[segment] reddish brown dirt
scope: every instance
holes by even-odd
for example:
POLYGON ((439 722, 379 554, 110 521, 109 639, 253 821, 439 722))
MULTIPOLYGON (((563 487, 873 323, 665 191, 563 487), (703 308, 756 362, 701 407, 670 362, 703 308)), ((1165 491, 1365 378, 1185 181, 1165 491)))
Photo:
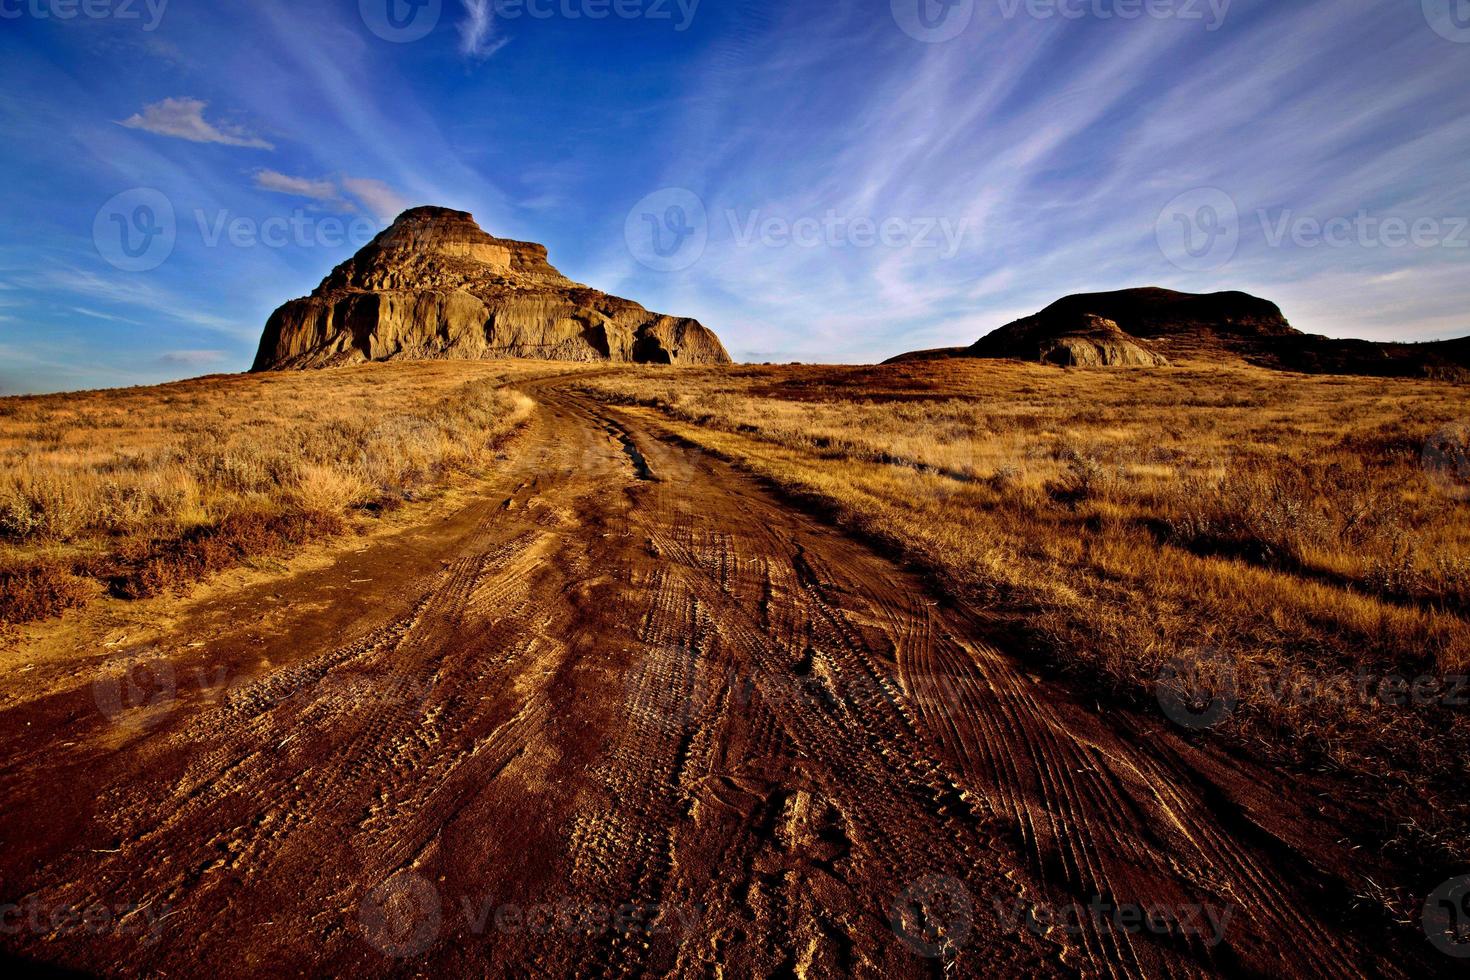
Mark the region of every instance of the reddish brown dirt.
POLYGON ((505 473, 506 486, 449 519, 379 543, 323 569, 207 603, 150 650, 98 652, 88 682, 2 702, 0 946, 13 959, 108 975, 901 976, 958 975, 1412 975, 1437 969, 1419 944, 1354 906, 1327 803, 1190 745, 1164 726, 1083 706, 988 642, 985 619, 937 600, 918 578, 824 524, 797 512, 721 462, 669 441, 551 381, 532 391, 542 407, 505 473))

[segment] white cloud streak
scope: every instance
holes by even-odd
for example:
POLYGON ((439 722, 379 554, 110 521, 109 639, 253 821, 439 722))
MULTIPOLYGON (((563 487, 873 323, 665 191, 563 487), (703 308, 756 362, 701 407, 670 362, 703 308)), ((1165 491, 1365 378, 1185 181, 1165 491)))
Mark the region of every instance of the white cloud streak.
POLYGON ((312 178, 285 174, 271 170, 263 169, 255 172, 254 183, 257 188, 271 192, 310 199, 344 212, 356 212, 360 206, 379 220, 387 223, 410 206, 407 199, 383 180, 349 176, 312 178))
POLYGON ((409 201, 386 183, 380 180, 365 178, 345 177, 341 179, 343 188, 356 199, 372 214, 381 221, 389 222, 411 206, 409 201))
POLYGON ((508 39, 495 37, 494 13, 491 0, 462 0, 465 13, 458 26, 460 42, 459 47, 461 55, 474 60, 486 60, 507 43, 508 39))
POLYGON ((255 186, 261 189, 293 196, 305 197, 321 201, 335 202, 341 198, 338 186, 329 179, 312 179, 287 175, 273 170, 262 169, 256 171, 254 175, 255 186))
POLYGON ((204 111, 209 103, 196 98, 176 97, 148 105, 139 113, 119 122, 124 127, 141 130, 155 134, 196 142, 268 150, 274 149, 273 144, 237 126, 211 123, 204 118, 204 111))

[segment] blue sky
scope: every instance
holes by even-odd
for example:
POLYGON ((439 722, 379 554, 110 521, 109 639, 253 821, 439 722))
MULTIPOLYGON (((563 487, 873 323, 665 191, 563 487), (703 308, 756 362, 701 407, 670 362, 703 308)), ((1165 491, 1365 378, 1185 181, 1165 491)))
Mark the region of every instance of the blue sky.
POLYGON ((266 315, 282 301, 304 294, 404 206, 431 203, 471 210, 489 233, 542 242, 566 275, 664 312, 696 316, 718 331, 737 359, 871 361, 906 349, 964 343, 1065 293, 1154 283, 1197 292, 1236 287, 1276 300, 1298 328, 1339 336, 1423 340, 1470 333, 1470 3, 1465 0, 874 0, 782 3, 678 0, 250 0, 0 0, 0 214, 0 393, 124 385, 247 368, 266 315))

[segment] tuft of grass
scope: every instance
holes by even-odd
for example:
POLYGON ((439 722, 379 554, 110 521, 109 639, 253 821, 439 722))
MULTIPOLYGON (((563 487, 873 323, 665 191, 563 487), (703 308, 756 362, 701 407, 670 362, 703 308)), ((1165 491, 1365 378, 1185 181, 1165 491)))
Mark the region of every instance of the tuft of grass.
POLYGON ((0 627, 19 624, 58 615, 65 610, 83 605, 96 592, 87 582, 54 562, 37 561, 20 568, 0 569, 0 627))
POLYGON ((311 541, 339 535, 345 530, 345 523, 337 512, 292 509, 288 510, 232 513, 216 523, 199 526, 176 538, 137 543, 100 563, 93 563, 92 570, 106 582, 112 595, 127 599, 147 598, 186 586, 252 558, 282 556, 311 541))

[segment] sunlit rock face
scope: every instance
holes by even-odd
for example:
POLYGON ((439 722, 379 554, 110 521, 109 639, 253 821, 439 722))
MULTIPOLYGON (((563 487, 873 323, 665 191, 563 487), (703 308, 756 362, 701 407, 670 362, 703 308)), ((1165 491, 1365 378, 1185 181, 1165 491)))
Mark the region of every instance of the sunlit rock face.
POLYGON ((469 213, 436 207, 421 207, 407 211, 352 258, 332 271, 310 296, 288 302, 273 313, 267 323, 252 370, 304 368, 393 359, 480 359, 519 357, 591 362, 607 361, 676 364, 725 364, 731 360, 717 336, 697 321, 650 312, 638 304, 570 281, 550 265, 543 245, 495 238, 482 230, 469 213))

